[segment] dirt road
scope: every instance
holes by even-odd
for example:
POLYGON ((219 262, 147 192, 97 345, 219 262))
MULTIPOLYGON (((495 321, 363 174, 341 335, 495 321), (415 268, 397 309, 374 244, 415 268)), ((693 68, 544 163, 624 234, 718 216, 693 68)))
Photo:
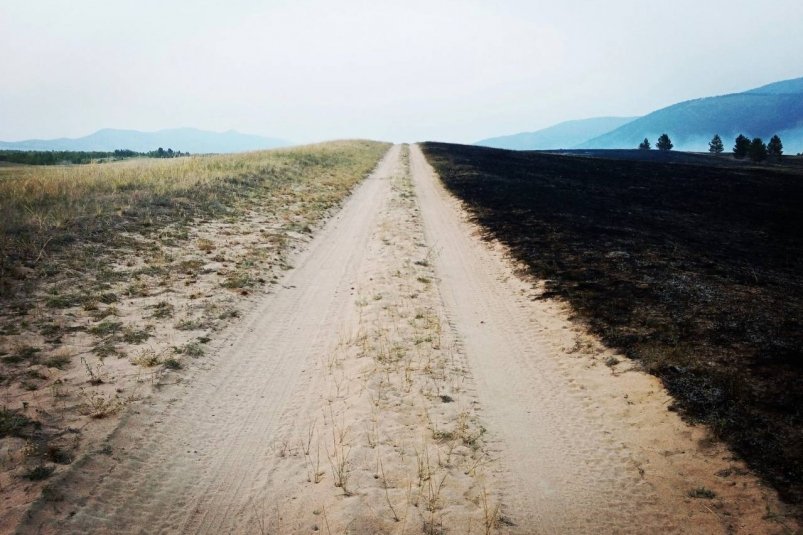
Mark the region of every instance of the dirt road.
POLYGON ((260 299, 241 323, 216 344, 215 356, 183 381, 158 393, 127 415, 104 449, 83 459, 36 504, 20 532, 101 533, 423 533, 708 533, 780 531, 780 525, 762 518, 776 505, 772 497, 724 448, 705 440, 705 430, 689 427, 665 408, 669 400, 655 379, 632 370, 570 322, 562 305, 533 299, 539 290, 517 278, 501 254, 474 237, 457 203, 443 191, 417 147, 396 146, 316 237, 274 291, 260 299), (705 488, 716 497, 692 497, 694 489, 705 488))

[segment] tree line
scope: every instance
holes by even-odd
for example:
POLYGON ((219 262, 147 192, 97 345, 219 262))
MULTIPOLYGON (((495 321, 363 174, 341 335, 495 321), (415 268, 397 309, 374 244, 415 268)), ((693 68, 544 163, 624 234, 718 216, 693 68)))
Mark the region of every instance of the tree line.
POLYGON ((169 158, 189 156, 189 152, 173 151, 170 147, 166 150, 160 147, 156 151, 138 152, 127 149, 119 149, 112 152, 102 151, 33 151, 11 150, 0 150, 0 161, 31 165, 83 164, 100 161, 113 161, 139 157, 156 158, 169 158))
MULTIPOLYGON (((774 135, 768 143, 764 143, 762 139, 758 137, 751 140, 740 133, 735 139, 735 144, 732 150, 735 159, 743 159, 748 156, 753 162, 760 162, 771 158, 779 162, 783 154, 783 145, 779 135, 774 135)), ((709 153, 716 155, 721 155, 724 151, 724 145, 722 139, 716 133, 709 143, 709 153)), ((667 151, 672 149, 673 145, 668 135, 664 133, 658 139, 655 147, 659 150, 667 151)), ((651 150, 651 143, 646 137, 639 145, 638 149, 645 150, 651 150)))

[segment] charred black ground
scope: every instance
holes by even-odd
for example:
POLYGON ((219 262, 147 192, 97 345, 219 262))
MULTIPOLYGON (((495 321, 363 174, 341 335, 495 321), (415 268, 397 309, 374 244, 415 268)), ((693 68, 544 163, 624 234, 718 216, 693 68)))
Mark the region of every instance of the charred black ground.
POLYGON ((500 240, 539 277, 547 280, 547 295, 565 298, 594 332, 661 378, 685 416, 705 422, 781 492, 784 499, 799 506, 803 501, 803 390, 801 383, 803 336, 803 170, 798 165, 765 167, 735 166, 712 158, 709 166, 510 151, 428 142, 421 147, 449 190, 462 200, 489 237, 500 240))

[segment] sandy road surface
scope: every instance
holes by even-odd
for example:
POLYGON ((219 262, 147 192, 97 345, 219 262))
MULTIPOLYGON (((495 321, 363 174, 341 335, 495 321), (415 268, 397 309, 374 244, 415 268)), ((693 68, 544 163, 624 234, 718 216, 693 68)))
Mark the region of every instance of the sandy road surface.
POLYGON ((668 399, 653 378, 600 363, 610 355, 570 323, 560 305, 532 301, 533 288, 514 277, 506 261, 473 236, 456 202, 444 192, 417 147, 394 146, 376 169, 295 261, 295 268, 218 344, 214 359, 184 382, 164 390, 127 415, 109 441, 109 447, 82 460, 33 509, 19 531, 35 533, 469 533, 664 533, 773 532, 780 526, 762 520, 773 499, 721 446, 700 444, 705 431, 688 427, 665 408, 668 399), (688 490, 703 486, 718 492, 715 500, 688 498, 688 490))

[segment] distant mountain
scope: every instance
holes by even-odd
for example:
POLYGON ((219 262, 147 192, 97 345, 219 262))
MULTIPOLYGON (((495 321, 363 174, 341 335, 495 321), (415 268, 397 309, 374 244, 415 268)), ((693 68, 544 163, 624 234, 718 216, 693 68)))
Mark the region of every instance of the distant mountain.
POLYGON ((636 119, 635 117, 600 117, 587 119, 566 121, 541 130, 490 138, 475 142, 475 145, 498 148, 517 150, 548 150, 572 148, 584 142, 615 129, 636 119))
POLYGON ((800 152, 803 148, 803 77, 771 84, 741 93, 685 101, 656 111, 588 141, 580 144, 576 148, 591 149, 635 148, 646 137, 654 144, 660 134, 665 132, 671 137, 676 149, 694 151, 708 150, 707 143, 714 134, 720 134, 728 151, 733 145, 733 139, 740 133, 750 137, 761 137, 766 141, 773 135, 778 134, 783 141, 786 153, 800 152))
POLYGON ((0 142, 0 150, 65 150, 88 151, 112 151, 118 149, 128 149, 140 152, 155 150, 159 147, 193 153, 224 153, 266 149, 290 145, 287 141, 279 139, 241 133, 231 130, 222 133, 206 131, 193 128, 164 129, 156 132, 144 132, 133 130, 103 129, 82 138, 64 138, 48 140, 29 140, 13 142, 0 142))
POLYGON ((755 89, 749 90, 743 93, 756 94, 803 94, 803 78, 798 78, 772 83, 755 89))

